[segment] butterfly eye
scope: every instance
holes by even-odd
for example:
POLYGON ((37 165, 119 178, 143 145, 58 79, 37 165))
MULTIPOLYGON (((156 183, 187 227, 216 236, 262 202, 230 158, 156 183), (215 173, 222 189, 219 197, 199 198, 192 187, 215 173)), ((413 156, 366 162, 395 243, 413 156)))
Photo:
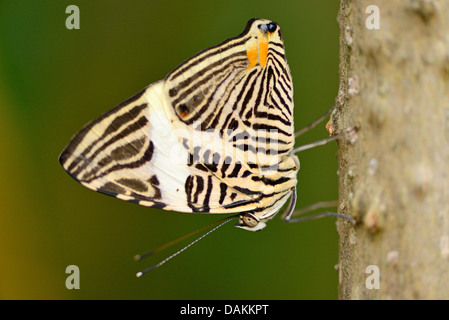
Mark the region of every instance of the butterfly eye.
POLYGON ((259 221, 254 215, 250 213, 247 213, 243 215, 242 218, 241 217, 243 223, 248 227, 252 228, 258 225, 259 221))
POLYGON ((276 30, 277 26, 275 23, 269 23, 267 26, 269 32, 274 32, 276 30))
POLYGON ((268 24, 258 25, 258 27, 262 32, 267 33, 265 32, 269 32, 271 33, 275 31, 277 27, 276 23, 271 22, 271 23, 268 24))
POLYGON ((267 25, 259 25, 258 27, 261 31, 265 33, 265 31, 266 33, 268 29, 267 25))

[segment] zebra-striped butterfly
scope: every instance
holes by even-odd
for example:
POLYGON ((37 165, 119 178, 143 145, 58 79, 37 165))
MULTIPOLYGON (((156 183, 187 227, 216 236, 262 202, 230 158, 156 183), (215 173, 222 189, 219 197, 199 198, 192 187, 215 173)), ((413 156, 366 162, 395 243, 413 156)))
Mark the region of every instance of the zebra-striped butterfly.
POLYGON ((176 68, 163 80, 152 84, 84 127, 71 141, 60 156, 60 162, 65 170, 76 180, 86 187, 96 191, 145 206, 181 212, 201 212, 214 214, 241 213, 240 222, 236 225, 249 230, 259 230, 265 226, 265 222, 277 213, 294 191, 299 164, 297 157, 291 154, 294 145, 293 102, 293 86, 280 28, 275 22, 262 19, 251 19, 239 36, 231 38, 218 45, 202 51, 176 68))

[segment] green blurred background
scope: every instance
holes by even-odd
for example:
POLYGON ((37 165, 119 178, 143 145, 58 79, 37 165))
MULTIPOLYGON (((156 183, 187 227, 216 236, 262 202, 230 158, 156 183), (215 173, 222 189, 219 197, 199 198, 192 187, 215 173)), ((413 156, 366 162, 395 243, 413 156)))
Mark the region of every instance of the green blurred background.
MULTIPOLYGON (((250 1, 51 1, 0 1, 0 200, 0 298, 7 299, 337 299, 338 274, 334 267, 337 263, 338 239, 334 219, 330 218, 296 224, 286 224, 276 216, 262 232, 249 232, 227 225, 160 268, 137 280, 135 273, 161 260, 184 244, 137 263, 132 258, 134 254, 149 250, 216 220, 220 216, 181 214, 142 207, 93 192, 79 185, 65 173, 58 161, 59 154, 73 135, 84 125, 151 83, 163 78, 180 63, 199 51, 240 33, 249 19, 254 17, 271 19, 281 24, 295 87, 295 123, 297 130, 314 120, 330 108, 338 91, 338 27, 336 23, 338 0, 278 1, 267 0, 250 1), (80 7, 80 30, 67 30, 65 8, 72 3, 80 7), (80 268, 80 290, 67 290, 65 267, 73 264, 80 268)), ((337 176, 336 143, 300 154, 299 190, 299 208, 319 201, 337 199, 337 176)), ((328 136, 323 125, 297 140, 299 145, 328 136)))

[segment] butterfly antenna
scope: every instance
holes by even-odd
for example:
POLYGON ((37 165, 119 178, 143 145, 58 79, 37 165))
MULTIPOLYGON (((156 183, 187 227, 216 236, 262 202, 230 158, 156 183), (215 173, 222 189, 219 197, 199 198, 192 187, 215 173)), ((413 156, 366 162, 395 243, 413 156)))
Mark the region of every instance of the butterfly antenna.
POLYGON ((137 262, 155 253, 163 250, 189 237, 202 231, 215 225, 218 225, 176 252, 160 262, 144 270, 137 273, 136 276, 139 277, 156 268, 161 266, 170 260, 190 247, 199 241, 231 220, 239 217, 238 214, 230 217, 224 218, 205 226, 198 229, 175 240, 171 241, 166 244, 159 247, 154 250, 135 256, 134 258, 137 262))

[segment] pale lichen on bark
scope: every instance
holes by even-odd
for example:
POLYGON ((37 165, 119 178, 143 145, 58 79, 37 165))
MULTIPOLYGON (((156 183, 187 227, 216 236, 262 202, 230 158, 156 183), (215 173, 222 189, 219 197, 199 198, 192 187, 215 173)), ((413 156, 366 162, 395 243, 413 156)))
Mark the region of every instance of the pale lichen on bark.
POLYGON ((340 239, 339 278, 339 295, 341 299, 449 299, 449 98, 449 1, 439 0, 375 1, 341 0, 338 22, 340 27, 340 87, 337 107, 331 118, 332 130, 338 132, 350 127, 358 127, 357 135, 351 142, 340 140, 339 145, 340 212, 350 215, 359 222, 354 228, 342 220, 338 224, 340 239), (368 289, 364 283, 369 275, 365 271, 368 265, 378 266, 380 273, 380 289, 368 289), (380 29, 368 29, 365 24, 367 18, 366 7, 376 5, 380 12, 380 29))

